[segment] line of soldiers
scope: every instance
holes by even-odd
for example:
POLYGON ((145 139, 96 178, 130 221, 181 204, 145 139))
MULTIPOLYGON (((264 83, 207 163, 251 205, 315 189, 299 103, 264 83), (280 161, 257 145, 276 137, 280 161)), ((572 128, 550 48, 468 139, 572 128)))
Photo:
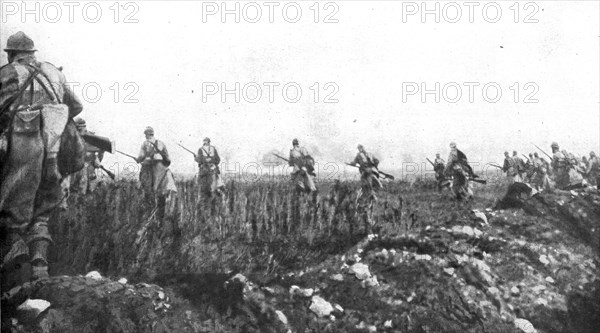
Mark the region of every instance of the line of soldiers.
POLYGON ((530 153, 528 157, 524 155, 526 162, 514 151, 511 157, 508 152, 504 153, 505 157, 502 171, 506 173, 507 181, 509 186, 516 182, 521 182, 530 183, 537 191, 548 190, 555 188, 562 189, 579 184, 584 180, 591 185, 596 185, 600 184, 600 160, 592 150, 589 155, 589 159, 585 158, 579 159, 565 150, 561 150, 557 142, 551 143, 552 156, 548 155, 550 162, 546 160, 537 153, 530 153))

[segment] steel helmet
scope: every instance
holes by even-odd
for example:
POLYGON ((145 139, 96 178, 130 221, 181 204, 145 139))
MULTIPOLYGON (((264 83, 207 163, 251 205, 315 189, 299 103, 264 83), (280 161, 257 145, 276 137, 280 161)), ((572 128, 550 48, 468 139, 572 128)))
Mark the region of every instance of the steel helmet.
POLYGON ((29 51, 31 52, 36 51, 33 40, 27 36, 24 32, 20 31, 8 37, 6 48, 3 50, 7 51, 29 51))

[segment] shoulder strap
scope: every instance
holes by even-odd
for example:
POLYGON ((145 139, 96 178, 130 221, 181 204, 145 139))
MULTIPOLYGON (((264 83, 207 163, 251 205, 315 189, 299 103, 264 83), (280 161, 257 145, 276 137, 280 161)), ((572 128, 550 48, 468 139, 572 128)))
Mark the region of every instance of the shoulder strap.
MULTIPOLYGON (((18 100, 20 102, 25 91, 39 71, 36 67, 34 70, 30 72, 30 75, 20 89, 17 95, 12 100, 11 104, 18 100)), ((10 105, 6 105, 7 109, 11 106, 10 105)))

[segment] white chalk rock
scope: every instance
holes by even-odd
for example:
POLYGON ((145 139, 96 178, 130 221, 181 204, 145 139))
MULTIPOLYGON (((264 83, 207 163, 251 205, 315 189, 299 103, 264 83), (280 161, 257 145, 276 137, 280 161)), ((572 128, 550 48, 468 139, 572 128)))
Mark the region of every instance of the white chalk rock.
POLYGON ((283 311, 277 310, 275 312, 278 318, 284 325, 288 325, 288 320, 284 313, 282 312, 283 311))
POLYGON ((17 312, 22 316, 20 317, 25 318, 28 320, 32 320, 38 317, 38 315, 44 311, 49 307, 50 307, 51 303, 45 300, 39 299, 28 299, 17 308, 17 312))
POLYGON ((298 287, 299 286, 293 285, 290 289, 290 294, 295 295, 299 295, 305 297, 309 297, 313 295, 314 291, 314 289, 310 288, 306 288, 306 289, 298 287))
POLYGON ((484 224, 488 224, 488 221, 486 215, 484 213, 477 210, 473 210, 474 215, 481 220, 484 224))
POLYGON ((90 278, 95 280, 99 280, 103 278, 102 277, 101 274, 97 271, 91 271, 85 275, 86 278, 90 278))
POLYGON ((528 320, 520 318, 516 318, 514 322, 515 326, 525 333, 536 333, 537 331, 534 327, 528 320))
POLYGON ((128 280, 125 278, 121 278, 117 281, 122 284, 127 284, 128 280))
POLYGON ((320 317, 325 317, 330 315, 334 310, 333 306, 328 302, 322 298, 318 296, 313 296, 311 300, 312 302, 309 308, 310 310, 320 317))
POLYGON ((355 275, 359 280, 363 280, 372 276, 367 265, 362 263, 357 263, 351 266, 349 271, 350 273, 355 275))

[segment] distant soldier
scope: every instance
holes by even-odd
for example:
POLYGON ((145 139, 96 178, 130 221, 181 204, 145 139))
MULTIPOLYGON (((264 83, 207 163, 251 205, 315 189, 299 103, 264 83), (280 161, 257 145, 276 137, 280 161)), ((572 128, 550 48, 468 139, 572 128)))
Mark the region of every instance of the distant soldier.
POLYGON ((551 164, 552 169, 555 176, 555 181, 557 188, 561 189, 566 187, 570 185, 569 170, 570 168, 568 160, 565 156, 560 150, 558 143, 554 142, 551 145, 552 152, 553 154, 551 164))
POLYGON ((458 150, 456 143, 450 142, 450 149, 451 149, 444 172, 446 176, 452 177, 452 191, 455 197, 459 200, 463 199, 468 200, 472 198, 473 194, 472 188, 469 179, 472 177, 476 177, 473 172, 472 168, 470 167, 466 156, 462 151, 458 150))
POLYGON ((537 152, 535 152, 532 161, 533 176, 532 174, 531 180, 533 184, 537 191, 546 190, 550 190, 551 187, 548 175, 548 171, 549 167, 548 162, 542 158, 540 158, 537 152))
POLYGON ((517 174, 515 178, 515 181, 522 182, 526 174, 526 168, 525 163, 522 158, 518 155, 517 151, 513 151, 513 155, 512 157, 514 161, 515 161, 517 174))
POLYGON ((361 177, 361 182, 363 190, 365 194, 374 196, 374 192, 382 188, 383 187, 381 182, 379 179, 380 176, 377 168, 380 161, 371 154, 366 151, 363 145, 360 144, 357 146, 358 152, 355 158, 349 165, 358 166, 361 177))
POLYGON ((442 187, 442 183, 443 183, 445 179, 444 172, 446 162, 441 158, 439 153, 436 153, 436 157, 434 161, 434 170, 436 178, 438 191, 441 191, 442 187))
POLYGON ((515 182, 517 180, 514 178, 518 177, 518 169, 516 161, 511 157, 510 156, 508 152, 505 152, 504 155, 505 156, 504 163, 502 169, 502 171, 506 173, 507 179, 508 184, 509 186, 515 182))
POLYGON ((529 153, 529 156, 525 164, 525 173, 523 178, 523 182, 533 182, 534 173, 535 173, 533 153, 529 153))
POLYGON ((595 185, 600 187, 600 158, 592 151, 591 153, 590 151, 590 156, 588 162, 588 166, 586 170, 586 172, 587 178, 590 183, 590 184, 595 185))
POLYGON ((146 140, 142 143, 141 148, 136 161, 142 165, 140 173, 140 180, 146 196, 147 201, 155 201, 157 205, 159 218, 164 214, 164 210, 167 197, 172 193, 178 192, 177 190, 172 172, 168 168, 171 162, 169 156, 166 145, 161 141, 154 138, 154 131, 152 127, 147 127, 144 132, 146 140))
POLYGON ((299 146, 299 143, 297 139, 293 139, 292 144, 293 146, 289 153, 288 165, 293 167, 292 176, 292 183, 295 184, 295 188, 301 192, 309 193, 317 191, 313 177, 316 176, 314 172, 314 160, 306 149, 306 148, 299 146))
POLYGON ((195 157, 196 162, 198 163, 199 171, 199 178, 201 191, 208 197, 212 197, 213 194, 221 195, 224 185, 220 176, 220 171, 219 166, 220 162, 220 158, 215 147, 210 144, 210 138, 206 137, 203 141, 203 146, 199 148, 198 153, 195 157))
MULTIPOLYGON (((71 180, 70 189, 73 192, 77 192, 85 195, 88 191, 93 192, 98 184, 96 170, 102 167, 101 162, 104 155, 104 151, 102 151, 92 145, 86 144, 86 148, 85 165, 83 169, 70 176, 71 180)), ((83 135, 88 133, 85 120, 81 118, 75 119, 75 123, 80 134, 83 135)), ((95 133, 89 132, 91 134, 95 133)))
POLYGON ((82 105, 67 84, 64 74, 51 63, 36 61, 34 44, 32 40, 22 32, 18 32, 8 38, 6 50, 9 63, 0 69, 0 224, 2 228, 1 257, 3 290, 6 285, 23 282, 29 274, 34 279, 48 277, 47 249, 52 240, 48 228, 48 220, 64 197, 61 185, 61 178, 69 174, 72 170, 59 170, 59 163, 65 154, 76 160, 81 160, 84 156, 76 156, 74 152, 59 151, 62 135, 69 118, 73 118, 82 111, 82 105), (26 272, 27 268, 32 268, 32 272, 26 272))
POLYGON ((373 203, 377 200, 376 192, 384 187, 379 179, 380 175, 378 169, 379 160, 374 156, 366 151, 363 145, 360 144, 357 146, 358 152, 353 161, 348 165, 358 166, 361 177, 361 190, 357 200, 357 206, 358 214, 361 215, 367 229, 371 228, 372 221, 371 216, 373 207, 373 203))

